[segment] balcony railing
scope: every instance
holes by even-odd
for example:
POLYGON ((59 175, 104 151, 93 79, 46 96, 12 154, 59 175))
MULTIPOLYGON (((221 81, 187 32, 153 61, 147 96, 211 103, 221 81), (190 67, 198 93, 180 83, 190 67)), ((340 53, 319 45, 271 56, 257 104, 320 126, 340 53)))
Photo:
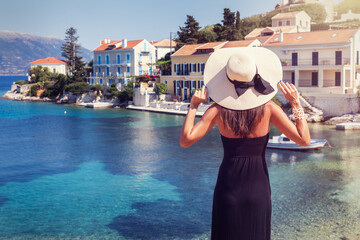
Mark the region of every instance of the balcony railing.
POLYGON ((321 65, 319 66, 334 65, 349 65, 350 63, 350 58, 344 58, 336 60, 337 59, 331 58, 319 58, 316 65, 316 61, 313 61, 313 59, 300 59, 297 61, 297 65, 293 65, 292 63, 292 59, 283 59, 281 60, 282 66, 316 66, 321 65))

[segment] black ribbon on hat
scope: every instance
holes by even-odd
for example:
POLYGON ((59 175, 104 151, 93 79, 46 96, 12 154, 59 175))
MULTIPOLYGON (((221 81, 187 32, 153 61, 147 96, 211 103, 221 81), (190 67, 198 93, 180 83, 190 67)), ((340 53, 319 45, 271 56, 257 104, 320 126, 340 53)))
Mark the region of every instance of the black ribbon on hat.
POLYGON ((258 73, 258 69, 256 67, 256 73, 251 82, 244 82, 233 80, 230 79, 226 73, 226 75, 228 79, 234 86, 238 95, 239 96, 240 96, 250 87, 254 87, 255 90, 260 93, 264 95, 267 95, 273 92, 274 90, 270 83, 263 79, 258 73))

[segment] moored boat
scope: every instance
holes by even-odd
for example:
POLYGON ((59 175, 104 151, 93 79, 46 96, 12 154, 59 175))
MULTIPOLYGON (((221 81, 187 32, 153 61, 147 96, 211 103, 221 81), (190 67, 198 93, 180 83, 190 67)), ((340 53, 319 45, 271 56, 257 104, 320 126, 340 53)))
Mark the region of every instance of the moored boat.
POLYGON ((268 140, 267 148, 277 149, 292 150, 307 150, 322 149, 328 141, 325 139, 311 139, 311 142, 309 146, 301 146, 297 144, 282 134, 283 135, 277 136, 273 136, 273 138, 268 140))

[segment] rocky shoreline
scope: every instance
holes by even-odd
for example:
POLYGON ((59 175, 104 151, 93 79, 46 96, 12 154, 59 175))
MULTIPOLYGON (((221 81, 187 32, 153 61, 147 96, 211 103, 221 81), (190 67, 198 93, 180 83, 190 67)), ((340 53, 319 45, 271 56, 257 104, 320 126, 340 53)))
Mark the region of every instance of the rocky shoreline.
MULTIPOLYGON (((44 98, 29 96, 23 93, 17 93, 15 89, 15 91, 7 91, 2 97, 4 99, 19 101, 28 101, 51 102, 55 102, 61 104, 73 104, 86 107, 97 108, 125 107, 126 107, 126 104, 121 104, 117 98, 112 99, 108 99, 95 95, 95 93, 91 92, 80 95, 76 95, 69 93, 64 93, 61 97, 57 99, 53 98, 44 98)), ((325 120, 321 111, 307 107, 305 107, 305 116, 308 122, 325 124, 326 125, 334 125, 344 123, 360 123, 360 113, 350 114, 345 114, 341 116, 332 117, 325 120)), ((288 110, 289 118, 294 121, 291 111, 288 110)))

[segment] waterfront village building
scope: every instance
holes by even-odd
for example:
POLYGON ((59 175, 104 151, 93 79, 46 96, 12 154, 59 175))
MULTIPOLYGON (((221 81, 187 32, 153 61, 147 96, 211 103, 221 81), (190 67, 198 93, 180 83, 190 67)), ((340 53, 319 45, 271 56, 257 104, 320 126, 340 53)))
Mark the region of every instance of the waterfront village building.
POLYGON ((290 11, 292 7, 294 7, 305 4, 317 3, 323 5, 325 9, 327 16, 325 21, 328 22, 332 22, 334 19, 335 14, 334 9, 334 1, 332 0, 283 0, 282 3, 278 3, 275 7, 275 9, 280 10, 282 11, 280 12, 286 12, 290 11))
POLYGON ((293 12, 279 13, 272 17, 272 26, 263 28, 256 28, 247 35, 246 34, 245 39, 254 39, 254 38, 270 36, 276 33, 282 32, 285 33, 306 32, 310 32, 311 28, 311 18, 306 12, 302 11, 296 11, 298 12, 293 12))
POLYGON ((161 76, 160 81, 168 85, 168 94, 170 94, 172 99, 176 99, 181 101, 185 101, 189 100, 193 91, 197 88, 201 88, 204 84, 203 79, 203 75, 205 64, 211 53, 221 48, 236 47, 259 47, 262 43, 256 39, 255 40, 227 41, 185 45, 173 54, 171 55, 172 69, 172 74, 168 76, 161 76))
POLYGON ((281 60, 283 67, 283 80, 294 83, 304 96, 316 96, 322 94, 335 94, 348 95, 357 93, 360 77, 359 73, 360 69, 359 62, 360 40, 360 29, 344 29, 340 30, 335 30, 308 32, 299 33, 275 34, 265 42, 264 46, 274 52, 281 60))
POLYGON ((30 63, 30 68, 33 68, 38 66, 42 66, 43 68, 47 67, 51 72, 56 73, 66 74, 67 72, 67 64, 66 62, 53 57, 49 57, 44 59, 39 59, 30 63))
POLYGON ((164 57, 167 53, 172 52, 175 50, 176 42, 172 41, 171 41, 168 39, 162 39, 164 40, 156 41, 152 41, 151 43, 155 48, 155 62, 164 57))
POLYGON ((100 42, 100 46, 93 51, 94 53, 93 74, 88 78, 90 85, 97 84, 102 84, 109 87, 113 83, 126 83, 129 79, 127 77, 145 74, 153 75, 153 66, 148 63, 155 63, 155 48, 151 43, 144 39, 142 40, 138 40, 128 41, 127 39, 119 40, 115 40, 105 39, 100 42))

